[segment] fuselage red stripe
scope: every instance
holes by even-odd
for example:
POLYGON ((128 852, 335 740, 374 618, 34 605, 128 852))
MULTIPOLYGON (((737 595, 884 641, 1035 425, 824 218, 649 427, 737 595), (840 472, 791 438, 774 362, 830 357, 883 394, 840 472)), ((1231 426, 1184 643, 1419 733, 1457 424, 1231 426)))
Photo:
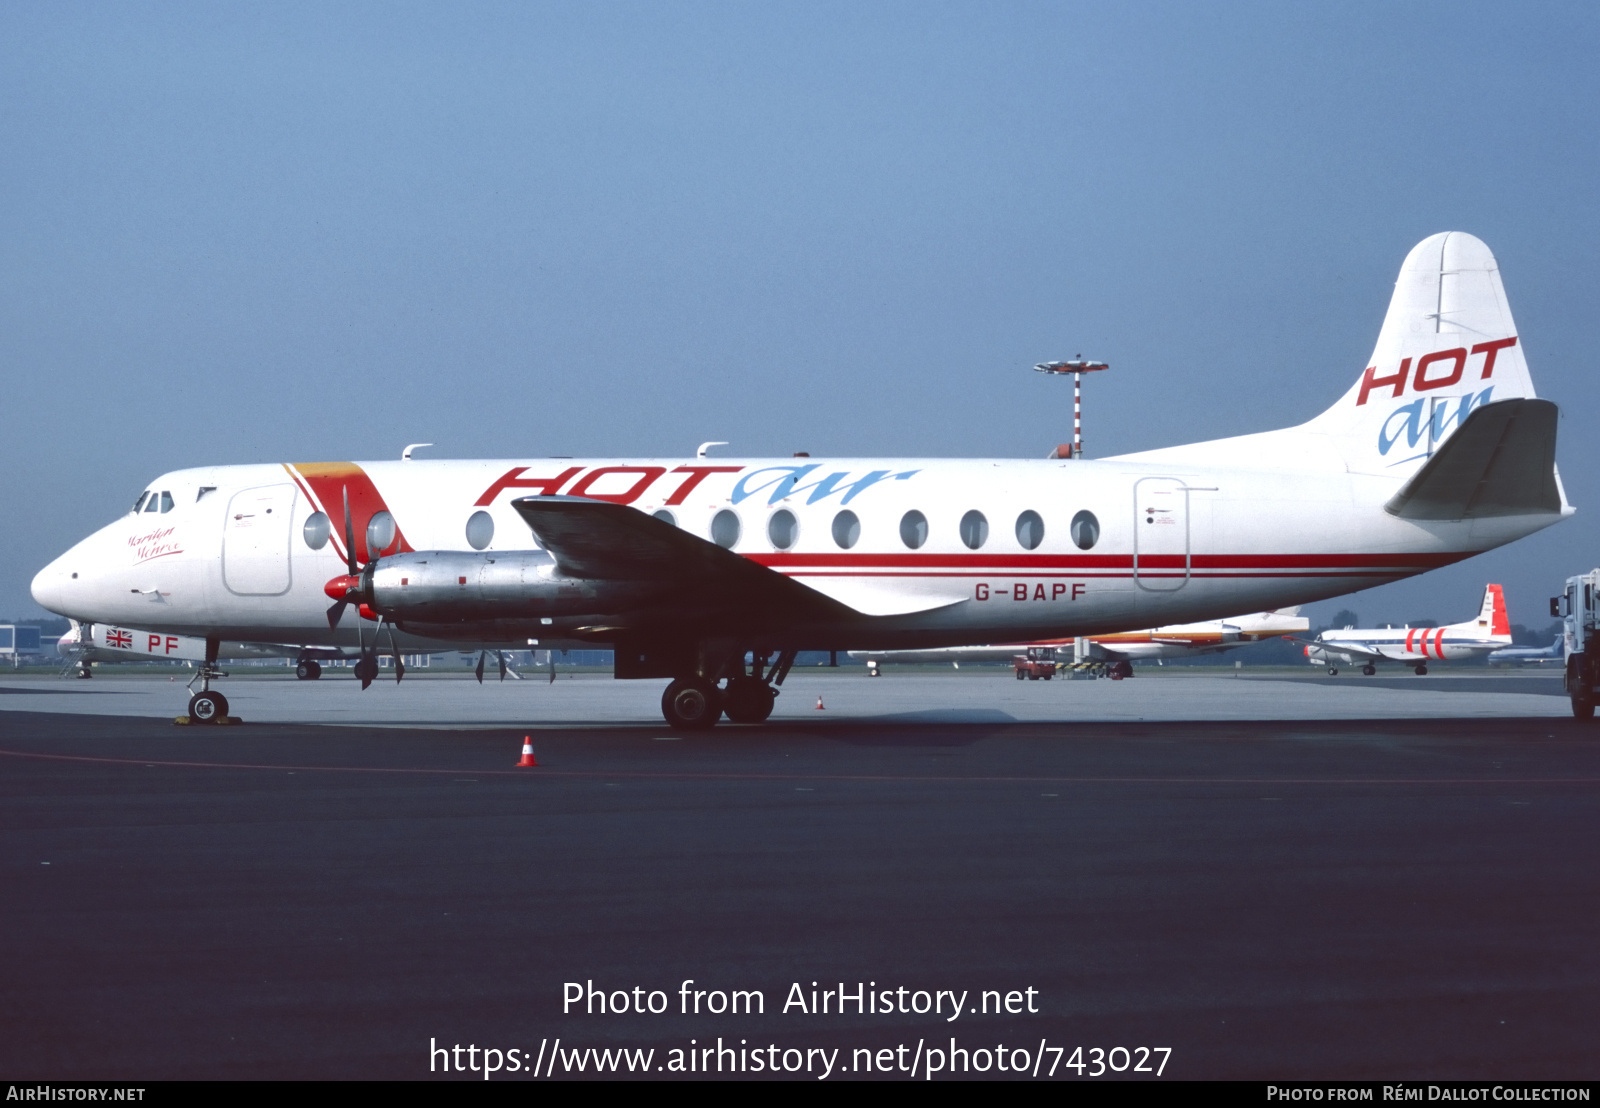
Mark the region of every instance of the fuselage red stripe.
MULTIPOLYGON (((838 568, 921 568, 1048 569, 1075 570, 1098 569, 1133 569, 1133 555, 936 554, 899 553, 891 554, 811 553, 747 553, 749 559, 778 570, 793 567, 838 568)), ((1439 567, 1474 555, 1474 551, 1433 554, 1368 554, 1196 555, 1186 560, 1182 555, 1150 555, 1139 557, 1139 569, 1198 570, 1293 570, 1337 568, 1395 569, 1405 573, 1439 567)))

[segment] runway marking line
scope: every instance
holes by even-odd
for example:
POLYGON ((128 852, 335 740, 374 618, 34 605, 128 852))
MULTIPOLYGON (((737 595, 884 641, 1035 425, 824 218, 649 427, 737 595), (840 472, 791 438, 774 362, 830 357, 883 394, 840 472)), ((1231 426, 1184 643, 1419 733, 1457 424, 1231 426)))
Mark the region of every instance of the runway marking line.
POLYGON ((126 766, 267 771, 434 775, 468 774, 534 780, 540 777, 708 780, 791 780, 975 783, 1156 784, 1235 785, 1422 785, 1447 786, 1516 785, 1600 785, 1598 777, 1526 778, 1306 778, 1260 777, 1255 778, 1018 776, 1012 775, 933 775, 721 772, 599 771, 542 769, 537 776, 518 769, 483 769, 234 763, 158 760, 0 750, 0 756, 25 759, 126 766))

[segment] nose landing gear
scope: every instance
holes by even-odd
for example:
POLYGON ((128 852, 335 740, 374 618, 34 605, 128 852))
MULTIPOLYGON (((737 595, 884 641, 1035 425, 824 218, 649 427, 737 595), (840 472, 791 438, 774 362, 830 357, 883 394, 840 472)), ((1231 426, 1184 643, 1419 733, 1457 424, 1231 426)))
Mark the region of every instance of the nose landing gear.
POLYGON ((217 668, 216 664, 220 643, 219 639, 207 637, 205 659, 194 678, 188 684, 188 688, 193 689, 195 682, 199 681, 201 688, 191 696, 188 707, 188 718, 193 724, 220 724, 228 722, 228 700, 219 692, 210 691, 209 686, 211 680, 226 677, 226 673, 217 668))

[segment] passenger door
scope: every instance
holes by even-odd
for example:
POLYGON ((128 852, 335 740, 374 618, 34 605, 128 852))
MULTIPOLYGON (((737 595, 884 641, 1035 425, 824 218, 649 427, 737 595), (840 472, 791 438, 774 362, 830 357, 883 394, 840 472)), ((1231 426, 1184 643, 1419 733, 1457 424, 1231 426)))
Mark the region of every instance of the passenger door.
POLYGON ((1148 591, 1175 591, 1184 587, 1190 576, 1188 490, 1181 479, 1160 477, 1139 479, 1134 486, 1135 513, 1134 580, 1139 587, 1148 591))
POLYGON ((290 538, 297 490, 293 484, 287 483, 242 490, 231 498, 224 526, 223 559, 223 580, 228 590, 237 595, 280 595, 288 591, 291 583, 290 562, 290 538))

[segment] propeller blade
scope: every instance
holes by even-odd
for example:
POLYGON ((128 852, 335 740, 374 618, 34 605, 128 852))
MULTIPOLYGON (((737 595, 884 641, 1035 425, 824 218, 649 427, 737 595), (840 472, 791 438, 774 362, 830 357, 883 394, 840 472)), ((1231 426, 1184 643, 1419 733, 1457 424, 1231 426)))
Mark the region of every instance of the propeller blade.
POLYGON ((504 681, 506 676, 507 668, 503 652, 497 650, 496 652, 500 680, 504 681))
POLYGON ((396 685, 402 680, 405 669, 397 644, 392 624, 389 629, 390 647, 395 670, 396 685))
POLYGON ((326 610, 327 618, 330 629, 336 629, 341 620, 343 612, 349 603, 342 599, 337 601, 326 610))
POLYGON ((348 496, 348 488, 346 485, 343 489, 344 531, 348 571, 351 576, 356 576, 359 572, 355 554, 353 525, 348 496))
POLYGON ((553 649, 549 651, 549 679, 548 683, 554 683, 556 678, 554 651, 553 649))
POLYGON ((485 653, 481 650, 479 656, 475 670, 475 675, 479 684, 482 685, 485 660, 485 653))

